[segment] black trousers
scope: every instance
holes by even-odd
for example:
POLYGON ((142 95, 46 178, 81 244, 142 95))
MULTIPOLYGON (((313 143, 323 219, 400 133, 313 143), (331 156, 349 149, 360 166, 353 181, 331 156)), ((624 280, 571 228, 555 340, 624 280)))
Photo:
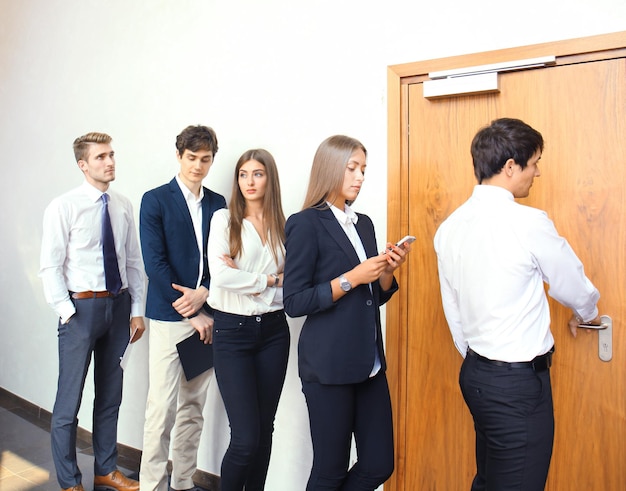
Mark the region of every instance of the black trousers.
POLYGON ((306 491, 373 491, 386 481, 392 473, 394 468, 393 430, 391 403, 386 375, 383 371, 361 383, 341 385, 326 385, 315 382, 301 381, 308 408, 313 450, 313 465, 306 491), (357 462, 350 468, 350 457, 351 443, 353 436, 356 444, 357 462))
POLYGON ((473 356, 468 355, 462 365, 459 380, 464 399, 473 416, 476 435, 476 458, 477 472, 471 487, 471 491, 542 491, 545 486, 552 453, 554 430, 553 402, 549 369, 536 372, 531 368, 513 368, 491 365, 473 356))
POLYGON ((229 420, 231 435, 230 443, 222 462, 220 490, 227 491, 260 491, 264 489, 270 459, 275 416, 286 374, 290 343, 290 334, 284 310, 261 315, 245 316, 215 311, 213 346, 215 374, 229 420))

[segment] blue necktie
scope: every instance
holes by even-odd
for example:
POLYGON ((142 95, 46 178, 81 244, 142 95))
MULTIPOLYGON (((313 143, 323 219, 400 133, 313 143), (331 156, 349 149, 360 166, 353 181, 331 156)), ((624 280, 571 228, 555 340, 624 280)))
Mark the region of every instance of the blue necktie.
POLYGON ((108 208, 108 194, 104 193, 101 198, 103 202, 102 213, 102 242, 106 288, 111 294, 118 294, 122 286, 117 257, 113 233, 108 208))

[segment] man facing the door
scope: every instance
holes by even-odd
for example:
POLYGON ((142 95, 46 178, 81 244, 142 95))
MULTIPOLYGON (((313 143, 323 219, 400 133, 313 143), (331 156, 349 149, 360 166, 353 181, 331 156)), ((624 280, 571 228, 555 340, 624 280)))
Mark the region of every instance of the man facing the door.
POLYGON ((578 323, 584 321, 599 324, 597 304, 600 294, 584 273, 582 264, 565 239, 559 236, 552 222, 543 211, 516 203, 514 199, 527 197, 535 177, 541 176, 538 166, 544 144, 542 134, 518 119, 502 118, 481 129, 474 137, 471 148, 475 176, 478 182, 471 197, 441 224, 434 238, 444 312, 456 347, 464 358, 459 379, 461 391, 473 417, 476 434, 476 472, 471 491, 494 490, 539 491, 544 489, 551 457, 554 433, 553 405, 549 370, 554 350, 554 339, 550 330, 550 313, 543 283, 550 285, 548 295, 574 311, 568 326, 575 337, 578 323))

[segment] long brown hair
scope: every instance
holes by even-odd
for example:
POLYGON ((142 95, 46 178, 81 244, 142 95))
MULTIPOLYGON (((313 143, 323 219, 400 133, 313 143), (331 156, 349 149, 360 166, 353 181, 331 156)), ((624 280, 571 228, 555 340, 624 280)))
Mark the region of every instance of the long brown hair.
MULTIPOLYGON (((307 192, 304 203, 303 208, 327 208, 326 202, 334 202, 342 188, 347 163, 354 152, 360 148, 367 157, 367 152, 362 143, 355 139, 344 135, 334 135, 323 141, 319 146, 313 160, 307 192)), ((347 202, 349 206, 353 202, 347 202)))
POLYGON ((243 153, 236 164, 232 192, 229 207, 230 214, 229 233, 229 246, 231 258, 235 258, 243 253, 243 246, 241 234, 243 221, 246 210, 246 202, 239 187, 238 179, 240 168, 248 161, 255 160, 262 164, 265 168, 267 179, 265 194, 263 202, 263 218, 270 246, 275 262, 279 263, 278 250, 284 256, 285 228, 285 218, 282 205, 280 183, 277 169, 274 157, 265 149, 251 149, 243 153))

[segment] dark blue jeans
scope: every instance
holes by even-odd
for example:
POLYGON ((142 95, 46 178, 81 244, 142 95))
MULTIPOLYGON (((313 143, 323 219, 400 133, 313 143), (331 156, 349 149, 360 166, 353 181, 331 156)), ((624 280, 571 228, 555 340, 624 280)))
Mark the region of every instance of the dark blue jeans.
POLYGON ((326 385, 315 382, 301 381, 308 408, 314 456, 312 470, 307 486, 307 491, 374 491, 390 477, 394 468, 394 453, 392 411, 388 383, 383 371, 361 383, 338 385, 326 385), (350 469, 349 464, 351 444, 353 435, 355 440, 358 461, 350 469))
POLYGON ((473 416, 476 435, 476 457, 477 473, 471 487, 471 491, 540 491, 544 489, 552 453, 554 429, 553 403, 549 369, 535 373, 532 368, 512 368, 490 365, 468 354, 461 368, 459 381, 464 398, 473 416))
POLYGON ((214 331, 213 342, 215 374, 228 417, 231 431, 230 443, 221 465, 221 491, 228 491, 251 491, 260 491, 264 489, 271 451, 274 420, 286 373, 290 342, 290 334, 284 311, 279 311, 257 316, 243 316, 216 311, 214 315, 214 331))
POLYGON ((116 297, 75 300, 76 311, 67 324, 58 324, 59 373, 57 394, 52 416, 51 427, 52 453, 60 488, 69 488, 81 482, 82 475, 78 467, 76 457, 76 437, 78 422, 77 415, 80 407, 85 381, 93 352, 94 362, 94 381, 95 393, 93 413, 93 435, 94 475, 106 475, 117 468, 117 433, 118 415, 122 397, 123 372, 120 366, 120 359, 129 340, 130 332, 130 294, 126 291, 116 297))

